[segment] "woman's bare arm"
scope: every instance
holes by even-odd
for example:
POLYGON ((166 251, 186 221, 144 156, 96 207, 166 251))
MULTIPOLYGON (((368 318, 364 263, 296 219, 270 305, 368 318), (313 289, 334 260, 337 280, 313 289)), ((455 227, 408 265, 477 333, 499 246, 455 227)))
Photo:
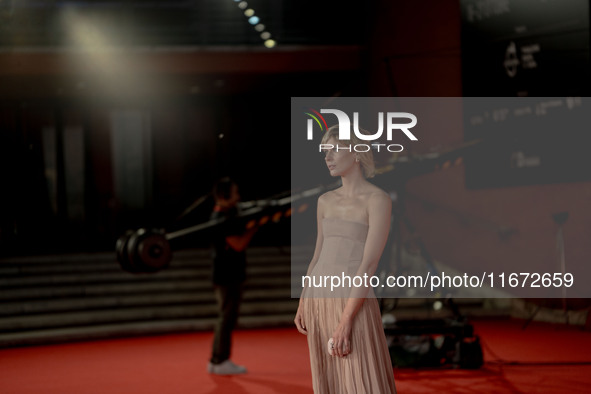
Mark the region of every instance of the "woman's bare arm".
POLYGON ((309 276, 319 259, 322 248, 323 242, 323 221, 326 203, 325 198, 326 200, 325 194, 319 197, 317 205, 317 234, 316 243, 313 255, 308 267, 307 274, 309 276))
MULTIPOLYGON (((319 259, 322 248, 324 238, 323 237, 323 225, 322 223, 324 216, 326 202, 325 199, 327 198, 323 195, 319 197, 317 205, 317 236, 315 248, 313 256, 309 264, 306 275, 310 275, 319 259)), ((306 326, 303 318, 302 303, 303 297, 300 297, 299 307, 295 317, 294 321, 299 332, 303 334, 307 334, 306 326)))

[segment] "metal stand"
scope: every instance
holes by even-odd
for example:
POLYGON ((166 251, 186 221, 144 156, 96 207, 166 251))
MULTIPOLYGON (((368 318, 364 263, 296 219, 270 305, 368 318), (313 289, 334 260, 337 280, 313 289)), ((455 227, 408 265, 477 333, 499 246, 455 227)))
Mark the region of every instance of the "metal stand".
MULTIPOLYGON (((566 266, 565 255, 563 226, 566 222, 568 218, 568 212, 559 212, 559 213, 552 214, 553 221, 559 225, 556 236, 556 242, 558 262, 563 278, 566 272, 566 266)), ((562 286, 562 298, 561 300, 562 308, 566 324, 569 325, 568 307, 567 302, 566 287, 562 286)), ((543 305, 537 304, 535 309, 527 319, 522 327, 523 330, 531 323, 542 307, 543 305)))
MULTIPOLYGON (((402 234, 403 227, 412 235, 412 239, 417 245, 420 255, 431 275, 439 275, 439 271, 435 266, 433 260, 422 239, 418 234, 415 227, 406 213, 406 203, 405 182, 401 182, 395 190, 391 191, 390 195, 397 209, 394 209, 391 221, 391 235, 393 232, 393 240, 390 245, 387 260, 387 267, 383 268, 382 277, 392 273, 396 274, 402 265, 402 249, 404 245, 402 234)), ((459 321, 464 318, 459 309, 451 297, 440 294, 440 298, 450 309, 453 313, 455 318, 459 321)), ((383 313, 384 311, 383 298, 380 303, 383 313)), ((394 307, 399 303, 396 299, 394 307)), ((391 311, 395 308, 393 308, 387 311, 391 311)))

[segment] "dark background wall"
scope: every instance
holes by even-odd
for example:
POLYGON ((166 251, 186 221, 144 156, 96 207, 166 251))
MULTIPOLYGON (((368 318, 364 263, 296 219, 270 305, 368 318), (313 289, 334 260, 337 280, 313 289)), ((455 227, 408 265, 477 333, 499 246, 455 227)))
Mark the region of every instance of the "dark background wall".
MULTIPOLYGON (((243 200, 260 199, 289 190, 289 100, 292 95, 330 96, 338 92, 363 92, 362 49, 367 39, 366 8, 352 14, 353 1, 341 3, 342 9, 333 10, 329 3, 253 1, 249 4, 279 46, 270 50, 235 1, 188 1, 184 2, 86 1, 74 3, 3 2, 1 12, 4 21, 0 35, 0 124, 3 190, 0 202, 0 246, 3 254, 112 249, 114 240, 128 228, 151 226, 178 229, 208 219, 211 200, 178 221, 179 215, 198 198, 209 193, 216 178, 230 174, 240 184, 243 200), (324 16, 330 13, 338 19, 328 24, 324 16)), ((279 242, 263 232, 256 242, 279 242)), ((208 241, 195 238, 186 245, 205 245, 208 241)), ((288 242, 288 232, 280 242, 288 242)))
MULTIPOLYGON (((470 190, 466 185, 465 173, 470 163, 410 179, 408 186, 407 210, 430 252, 441 261, 454 262, 467 269, 472 266, 498 267, 499 271, 530 263, 542 270, 553 272, 558 269, 556 243, 557 226, 552 217, 554 213, 566 211, 570 216, 564 227, 567 267, 582 267, 588 263, 591 252, 588 241, 591 237, 591 184, 586 181, 498 187, 470 190), (499 236, 501 226, 515 230, 514 234, 506 238, 499 236)), ((431 97, 444 96, 498 96, 498 89, 491 90, 490 75, 480 69, 470 69, 462 60, 462 56, 476 56, 462 47, 462 23, 460 3, 502 3, 524 7, 534 15, 540 14, 541 2, 532 1, 488 2, 461 2, 453 0, 383 1, 372 39, 372 63, 369 81, 371 94, 377 96, 388 95, 431 97), (462 77, 469 80, 470 86, 462 85, 462 77)), ((540 69, 545 67, 545 60, 552 62, 552 72, 527 82, 533 96, 543 91, 546 95, 570 96, 575 91, 579 95, 589 95, 588 27, 581 44, 570 40, 568 46, 584 46, 588 54, 581 54, 580 50, 546 53, 544 58, 538 60, 540 69), (580 71, 574 77, 569 62, 576 53, 580 71), (550 82, 553 88, 549 91, 542 88, 550 82), (557 91, 555 81, 563 82, 557 91)), ((464 142, 465 133, 461 116, 451 116, 449 125, 432 128, 430 135, 421 135, 420 152, 439 151, 459 146, 464 142)), ((557 130, 550 144, 568 146, 567 150, 580 152, 575 146, 588 143, 587 133, 581 129, 577 140, 568 142, 559 138, 567 130, 557 130)), ((495 73, 503 75, 504 48, 496 58, 497 66, 495 73)), ((582 2, 585 12, 578 16, 588 24, 588 2, 582 2)), ((547 40, 561 36, 555 32, 548 32, 540 38, 547 40)), ((550 2, 554 7, 569 8, 569 2, 550 2)), ((581 2, 573 2, 572 6, 580 9, 581 2)), ((562 171, 565 180, 571 175, 562 171)), ((514 82, 506 78, 506 86, 514 82)), ((482 46, 490 45, 485 39, 482 46)))

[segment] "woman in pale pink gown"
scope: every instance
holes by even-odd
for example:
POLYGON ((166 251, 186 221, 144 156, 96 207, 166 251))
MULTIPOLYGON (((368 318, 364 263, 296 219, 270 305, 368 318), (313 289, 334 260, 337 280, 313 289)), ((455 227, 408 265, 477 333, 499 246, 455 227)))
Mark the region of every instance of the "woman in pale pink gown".
MULTIPOLYGON (((382 324, 380 310, 371 286, 346 286, 331 290, 329 281, 328 287, 307 286, 302 294, 295 320, 297 330, 308 337, 314 392, 319 394, 373 393, 396 393, 392 366, 382 324)), ((374 274, 388 237, 391 212, 391 199, 386 193, 365 179, 374 175, 374 166, 371 151, 359 153, 340 148, 363 142, 352 134, 349 141, 338 141, 338 127, 332 126, 324 136, 321 143, 334 146, 325 151, 325 160, 331 176, 341 176, 342 186, 319 197, 317 212, 317 237, 315 251, 307 272, 308 277, 325 278, 331 276, 369 278, 374 274)))

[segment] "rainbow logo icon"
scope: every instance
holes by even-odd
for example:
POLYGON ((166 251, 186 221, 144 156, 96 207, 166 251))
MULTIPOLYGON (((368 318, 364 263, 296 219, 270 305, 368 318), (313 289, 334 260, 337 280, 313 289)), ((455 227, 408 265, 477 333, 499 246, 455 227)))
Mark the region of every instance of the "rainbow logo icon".
POLYGON ((315 110, 311 108, 308 109, 309 112, 303 112, 307 115, 314 119, 319 126, 321 130, 321 131, 325 131, 328 129, 327 124, 325 120, 321 114, 315 110))

